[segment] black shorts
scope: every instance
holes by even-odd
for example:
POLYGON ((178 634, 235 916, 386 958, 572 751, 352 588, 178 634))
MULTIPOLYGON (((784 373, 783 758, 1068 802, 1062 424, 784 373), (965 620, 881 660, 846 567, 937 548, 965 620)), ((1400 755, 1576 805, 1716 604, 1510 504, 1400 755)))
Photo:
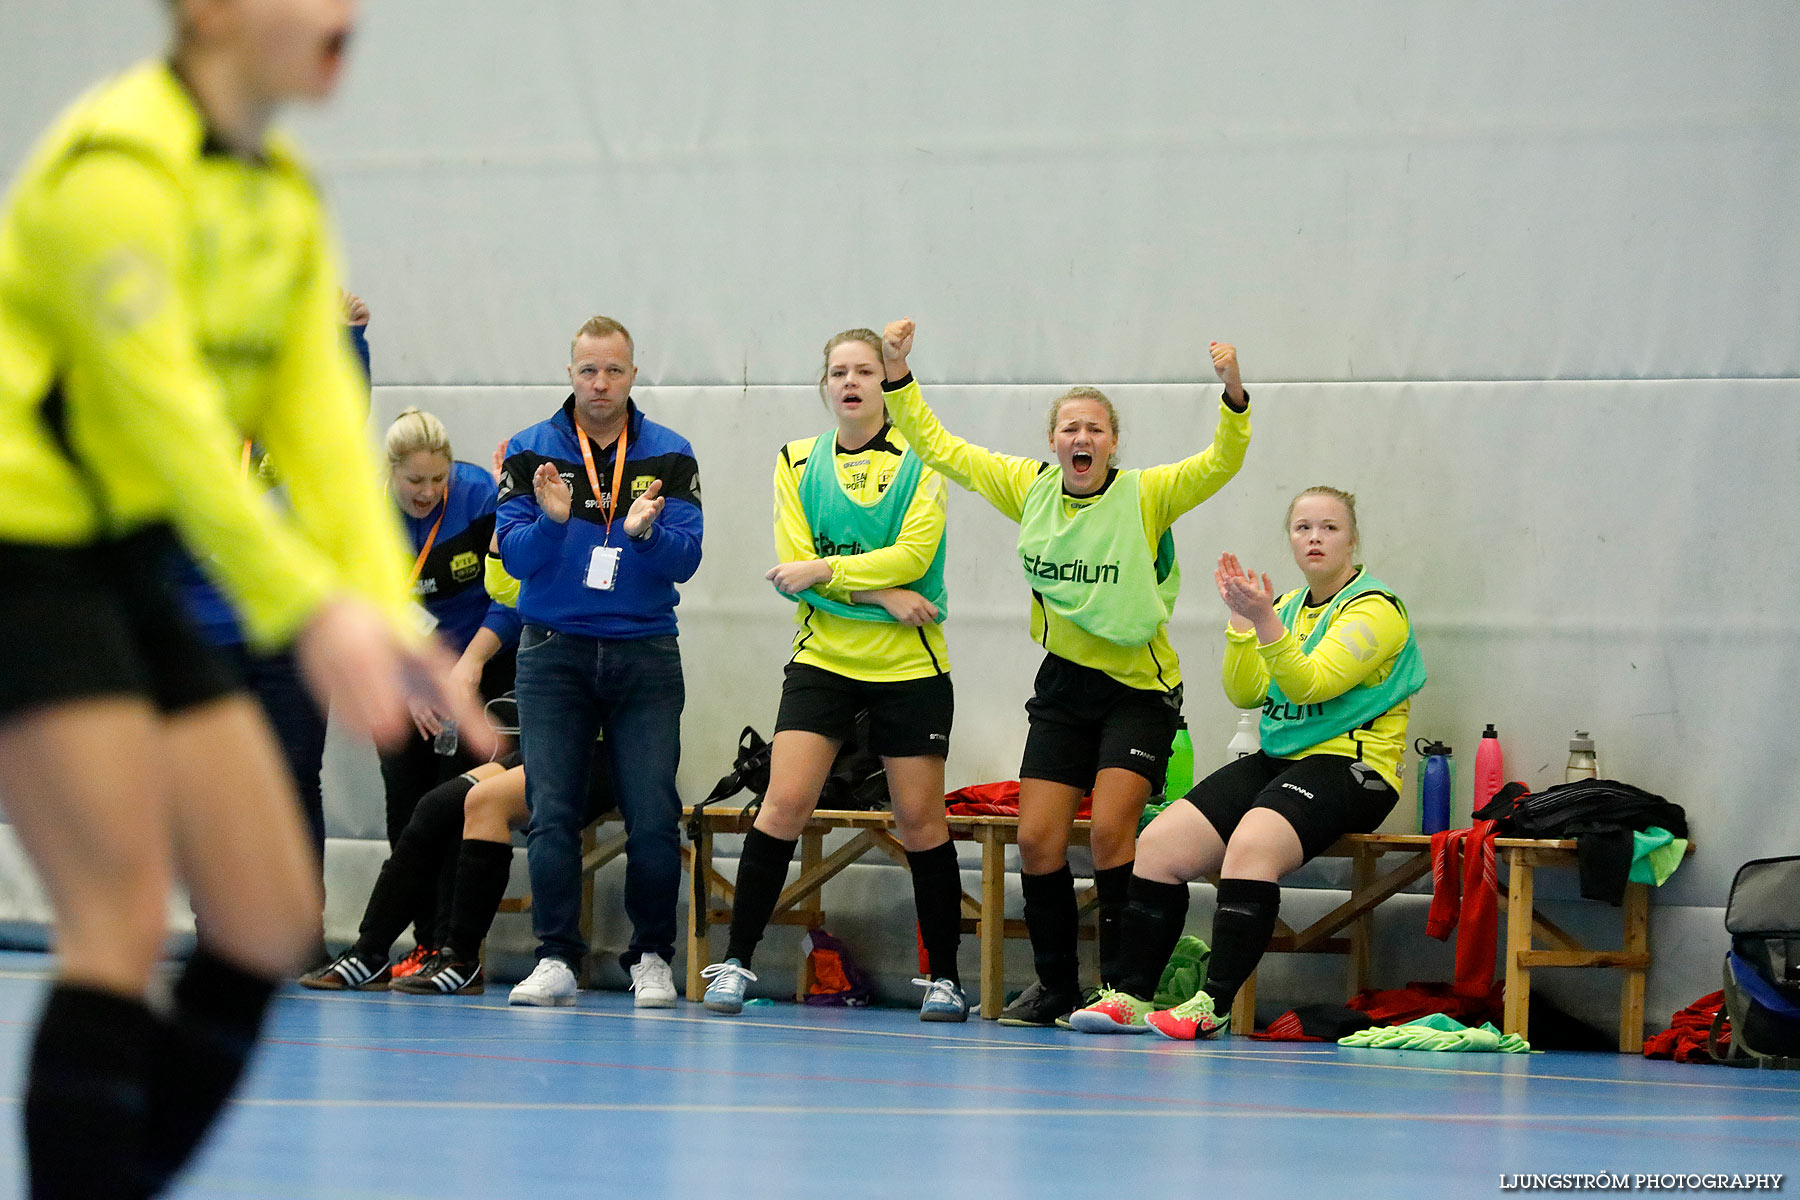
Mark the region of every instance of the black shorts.
POLYGON ((0 721, 33 709, 97 696, 133 696, 148 699, 163 713, 180 712, 242 689, 242 680, 224 657, 209 646, 189 621, 173 583, 178 546, 170 529, 158 526, 113 541, 69 547, 0 542, 0 702, 0 721))
POLYGON ((863 682, 807 664, 787 664, 775 732, 789 730, 811 732, 845 743, 854 737, 856 718, 865 709, 869 714, 870 750, 881 757, 947 757, 954 708, 953 691, 949 674, 897 682, 863 682))
POLYGON ((1285 818, 1299 836, 1305 858, 1311 860, 1344 834, 1374 832, 1398 801, 1398 794, 1370 765, 1342 755, 1314 755, 1298 759, 1272 758, 1260 752, 1236 760, 1199 781, 1185 798, 1207 818, 1221 838, 1228 842, 1241 819, 1253 808, 1268 808, 1285 818))
POLYGON ((1095 668, 1085 667, 1052 654, 1046 656, 1036 676, 1034 693, 1026 706, 1029 728, 1019 777, 1041 779, 1089 791, 1101 769, 1116 767, 1133 771, 1149 780, 1153 792, 1163 787, 1166 766, 1181 716, 1181 686, 1167 693, 1130 688, 1095 668))

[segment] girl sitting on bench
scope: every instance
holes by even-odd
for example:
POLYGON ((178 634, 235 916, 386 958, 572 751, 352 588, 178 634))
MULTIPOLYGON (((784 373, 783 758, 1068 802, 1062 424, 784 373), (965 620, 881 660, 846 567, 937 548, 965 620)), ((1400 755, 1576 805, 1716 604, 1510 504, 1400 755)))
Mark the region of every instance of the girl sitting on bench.
POLYGON ((1222 1029, 1237 991, 1254 970, 1274 930, 1280 898, 1278 881, 1347 833, 1375 830, 1397 802, 1411 696, 1426 680, 1404 603, 1354 560, 1358 537, 1353 495, 1334 488, 1316 486, 1301 493, 1289 506, 1287 527, 1292 553, 1308 585, 1276 598, 1267 576, 1246 571, 1233 554, 1220 555, 1214 579, 1230 613, 1222 675, 1227 698, 1240 709, 1261 705, 1261 749, 1214 772, 1156 818, 1141 835, 1124 923, 1123 969, 1110 990, 1069 1019, 1073 1028, 1090 1033, 1143 1033, 1147 1028, 1178 1041, 1213 1037, 1222 1029), (1220 877, 1206 982, 1192 998, 1171 1009, 1154 1012, 1150 999, 1184 925, 1189 899, 1188 882, 1205 874, 1220 877))

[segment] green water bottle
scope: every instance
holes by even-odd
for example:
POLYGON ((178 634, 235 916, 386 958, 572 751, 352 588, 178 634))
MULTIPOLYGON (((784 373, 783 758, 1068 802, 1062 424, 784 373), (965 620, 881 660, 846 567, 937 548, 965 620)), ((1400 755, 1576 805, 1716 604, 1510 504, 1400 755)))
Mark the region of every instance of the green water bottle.
POLYGON ((1171 801, 1182 797, 1193 787, 1193 744, 1185 719, 1181 719, 1174 737, 1166 770, 1164 796, 1171 801))

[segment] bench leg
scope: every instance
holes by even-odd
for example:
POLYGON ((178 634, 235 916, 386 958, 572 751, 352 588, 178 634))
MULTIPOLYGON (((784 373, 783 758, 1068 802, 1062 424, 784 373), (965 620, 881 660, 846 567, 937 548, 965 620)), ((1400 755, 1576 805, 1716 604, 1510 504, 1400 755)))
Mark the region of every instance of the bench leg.
POLYGON ((982 853, 981 910, 978 925, 980 969, 980 1015, 985 1019, 997 1019, 1004 1005, 1004 985, 1003 972, 1005 935, 1004 924, 1005 844, 1002 830, 996 826, 984 826, 979 834, 982 853))
MULTIPOLYGON (((1619 1028, 1619 1048, 1621 1053, 1636 1054, 1642 1052, 1646 982, 1645 969, 1627 967, 1624 971, 1621 993, 1619 1028)), ((1649 956, 1649 922, 1648 885, 1628 882, 1623 902, 1623 949, 1626 954, 1649 956)))
MULTIPOLYGON (((1365 912, 1351 922, 1349 929, 1350 948, 1347 966, 1347 981, 1348 999, 1369 988, 1372 935, 1372 912, 1365 912)), ((1377 858, 1366 846, 1358 846, 1353 855, 1352 878, 1352 897, 1361 897, 1369 891, 1375 881, 1378 865, 1377 858)))
POLYGON ((713 835, 703 824, 691 849, 690 908, 688 922, 686 956, 686 997, 691 1002, 699 1002, 703 996, 705 983, 700 973, 710 959, 710 914, 712 894, 710 883, 713 855, 713 835))
MULTIPOLYGON (((819 830, 808 828, 801 833, 800 844, 801 876, 805 875, 820 864, 823 858, 822 846, 824 834, 819 830)), ((815 888, 802 904, 797 904, 794 909, 807 919, 807 929, 821 928, 823 920, 821 889, 815 888)), ((804 1003, 813 983, 810 956, 802 956, 796 978, 795 1003, 804 1003)))
POLYGON ((1508 850, 1508 904, 1505 951, 1505 982, 1503 1032, 1527 1038, 1529 1011, 1530 970, 1521 963, 1521 955, 1531 949, 1533 913, 1534 868, 1525 851, 1515 847, 1508 850))
POLYGON ((1255 1018, 1257 973, 1253 972, 1239 988, 1231 1010, 1231 1031, 1237 1035, 1244 1035, 1253 1031, 1255 1018))

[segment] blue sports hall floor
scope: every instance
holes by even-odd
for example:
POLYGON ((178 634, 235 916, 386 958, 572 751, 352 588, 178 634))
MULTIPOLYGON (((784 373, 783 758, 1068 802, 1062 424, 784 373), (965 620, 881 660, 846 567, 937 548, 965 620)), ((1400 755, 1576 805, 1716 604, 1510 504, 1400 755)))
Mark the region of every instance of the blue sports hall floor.
MULTIPOLYGON (((1532 1190, 1530 1175, 1727 1176, 1800 1170, 1800 1072, 1739 1071, 1601 1054, 1457 1056, 1231 1040, 1197 1045, 970 1024, 923 1025, 906 1009, 820 1010, 779 1003, 722 1019, 684 1002, 674 1011, 636 1013, 624 993, 584 993, 573 1009, 508 1009, 503 986, 479 997, 434 998, 283 991, 257 1064, 212 1141, 175 1194, 182 1197, 418 1198, 469 1197, 1106 1197, 1459 1197, 1532 1190)), ((45 955, 0 954, 0 1023, 11 1130, 0 1144, 0 1196, 23 1196, 16 1099, 27 1039, 48 975, 45 955)))

